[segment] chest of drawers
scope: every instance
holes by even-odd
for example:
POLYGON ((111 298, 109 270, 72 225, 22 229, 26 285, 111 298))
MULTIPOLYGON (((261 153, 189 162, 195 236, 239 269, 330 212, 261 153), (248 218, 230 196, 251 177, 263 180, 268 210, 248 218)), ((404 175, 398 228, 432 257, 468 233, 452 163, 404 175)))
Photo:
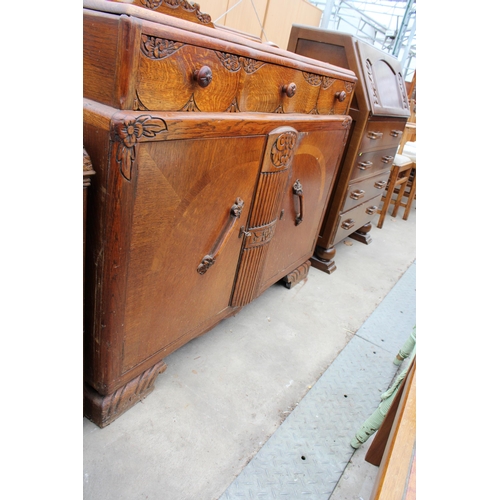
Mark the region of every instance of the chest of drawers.
POLYGON ((96 172, 88 200, 84 360, 85 364, 84 415, 103 428, 152 390, 157 375, 165 370, 164 357, 253 300, 275 282, 282 280, 289 286, 306 275, 352 122, 347 113, 357 79, 353 72, 328 65, 229 33, 131 5, 98 0, 84 1, 84 144, 96 172))
POLYGON ((301 26, 292 26, 288 49, 302 55, 351 69, 359 79, 356 86, 349 113, 353 120, 349 139, 318 239, 314 255, 311 261, 313 266, 327 273, 332 273, 336 268, 335 259, 335 245, 349 236, 368 245, 372 239, 370 234, 372 218, 376 215, 407 120, 410 115, 409 104, 400 64, 396 58, 348 34, 301 26))

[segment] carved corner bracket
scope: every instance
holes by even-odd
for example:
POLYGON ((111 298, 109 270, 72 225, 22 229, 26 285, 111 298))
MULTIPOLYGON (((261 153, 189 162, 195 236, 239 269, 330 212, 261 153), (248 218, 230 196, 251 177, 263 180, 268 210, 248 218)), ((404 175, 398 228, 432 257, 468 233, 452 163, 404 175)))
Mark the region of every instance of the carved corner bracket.
POLYGON ((130 181, 132 176, 132 168, 136 158, 136 144, 149 140, 153 138, 158 134, 167 132, 167 124, 163 119, 153 117, 149 115, 142 115, 138 117, 132 116, 126 116, 113 122, 114 139, 118 144, 116 155, 116 160, 120 167, 120 171, 124 178, 130 181))

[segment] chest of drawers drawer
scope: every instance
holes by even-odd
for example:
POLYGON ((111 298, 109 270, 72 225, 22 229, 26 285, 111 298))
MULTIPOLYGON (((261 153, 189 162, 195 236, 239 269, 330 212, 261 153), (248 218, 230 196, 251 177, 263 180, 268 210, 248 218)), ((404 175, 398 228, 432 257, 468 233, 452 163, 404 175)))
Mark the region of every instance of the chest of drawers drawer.
POLYGON ((356 182, 349 184, 346 197, 343 208, 343 212, 347 211, 360 204, 383 193, 387 186, 390 170, 386 170, 375 176, 356 182))
POLYGON ((382 193, 376 197, 371 199, 344 213, 339 216, 333 245, 334 245, 346 238, 360 227, 370 222, 377 212, 382 195, 382 193))
POLYGON ((390 168, 394 160, 397 149, 394 147, 391 148, 363 153, 362 151, 358 154, 354 163, 350 179, 351 182, 375 175, 376 173, 390 168))
POLYGON ((360 153, 393 147, 397 148, 401 139, 405 124, 404 120, 400 122, 394 121, 383 121, 369 120, 365 128, 359 148, 360 153))

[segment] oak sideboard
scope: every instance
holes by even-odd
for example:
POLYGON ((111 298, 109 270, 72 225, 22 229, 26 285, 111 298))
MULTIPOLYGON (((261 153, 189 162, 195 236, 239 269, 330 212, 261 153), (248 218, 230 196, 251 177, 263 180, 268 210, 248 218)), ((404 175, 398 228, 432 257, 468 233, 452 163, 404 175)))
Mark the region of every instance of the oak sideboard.
POLYGON ((294 54, 217 26, 196 5, 183 1, 164 3, 162 12, 146 8, 163 2, 144 2, 144 6, 105 0, 84 0, 84 84, 83 115, 84 145, 95 172, 88 194, 85 279, 84 377, 84 416, 103 428, 152 391, 158 374, 166 369, 164 357, 192 339, 206 332, 227 316, 232 315, 278 281, 289 287, 306 277, 324 215, 338 171, 352 121, 348 111, 357 79, 352 71, 294 54), (183 16, 169 15, 169 8, 183 16))

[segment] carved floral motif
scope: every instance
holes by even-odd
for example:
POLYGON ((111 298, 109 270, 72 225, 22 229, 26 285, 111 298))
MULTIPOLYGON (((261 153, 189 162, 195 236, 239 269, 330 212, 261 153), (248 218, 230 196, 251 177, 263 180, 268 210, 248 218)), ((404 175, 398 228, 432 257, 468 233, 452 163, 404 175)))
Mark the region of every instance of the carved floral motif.
POLYGON ((199 112, 201 111, 197 105, 194 98, 194 94, 192 94, 190 98, 186 104, 180 109, 180 111, 189 112, 199 112))
POLYGON ((293 132, 287 132, 280 134, 272 147, 271 152, 271 159, 274 166, 278 168, 282 168, 286 167, 291 160, 293 156, 294 149, 296 142, 297 138, 297 134, 293 132))
POLYGON ((322 77, 319 75, 311 73, 306 72, 302 72, 304 78, 309 84, 313 86, 317 86, 321 85, 322 77))
POLYGON ((238 72, 242 68, 247 74, 251 74, 257 71, 261 67, 265 64, 264 62, 245 57, 219 51, 215 51, 215 52, 223 66, 229 71, 234 72, 238 72))
POLYGON ((142 34, 141 39, 141 52, 147 57, 151 59, 163 59, 168 57, 181 48, 184 44, 180 42, 176 42, 156 37, 142 34))
POLYGON ((142 115, 138 117, 126 117, 114 124, 115 139, 119 142, 116 155, 116 160, 120 165, 121 173, 127 180, 131 180, 132 167, 136 157, 136 144, 145 138, 147 139, 155 137, 158 134, 167 131, 167 126, 164 120, 147 115, 142 115))
POLYGON ((174 9, 181 7, 188 12, 194 12, 199 21, 204 24, 208 24, 212 21, 210 15, 201 12, 199 4, 190 2, 186 0, 141 0, 142 5, 147 8, 154 10, 158 9, 163 3, 174 9))

